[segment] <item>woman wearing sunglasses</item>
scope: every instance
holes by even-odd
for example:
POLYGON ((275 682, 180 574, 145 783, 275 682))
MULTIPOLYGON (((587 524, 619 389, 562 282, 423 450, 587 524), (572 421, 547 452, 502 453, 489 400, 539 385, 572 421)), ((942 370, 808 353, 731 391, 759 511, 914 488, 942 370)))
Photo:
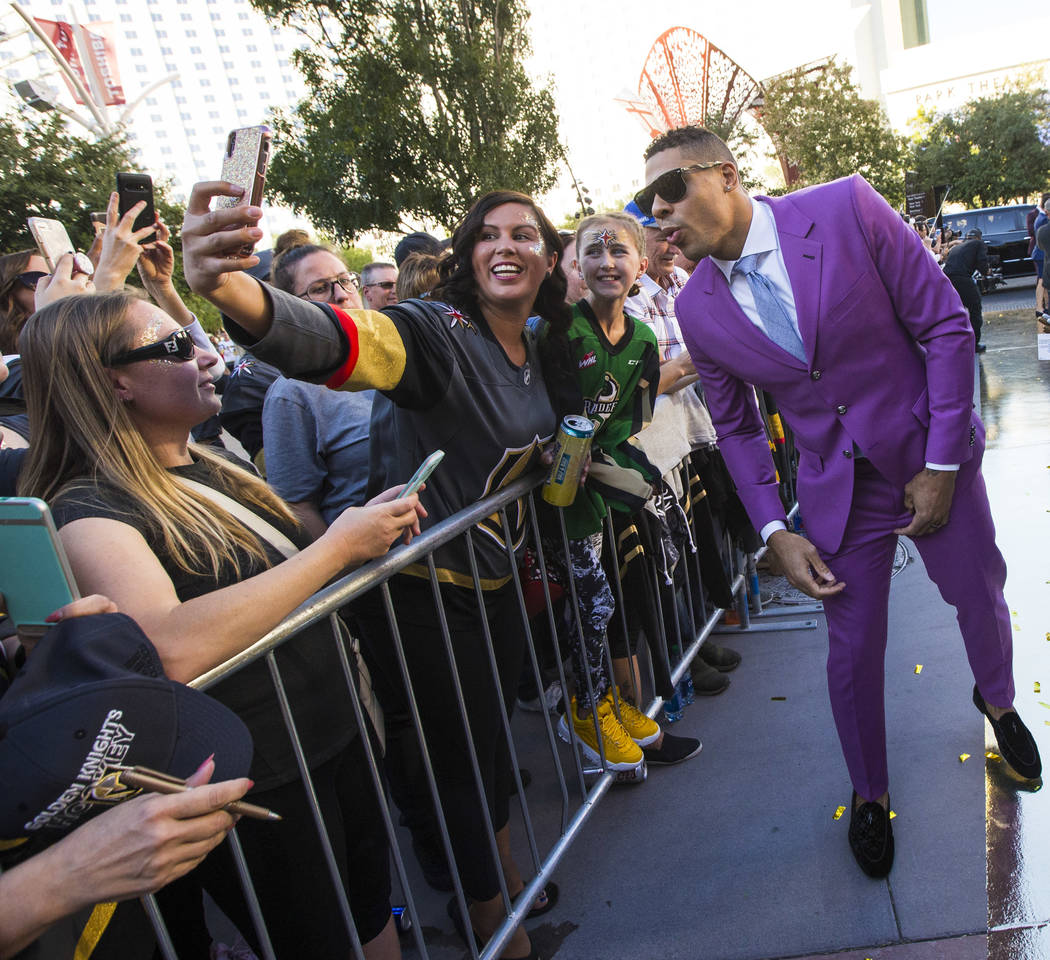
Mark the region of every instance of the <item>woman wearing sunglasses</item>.
POLYGON ((22 326, 34 310, 34 295, 37 283, 49 273, 42 257, 34 250, 22 250, 0 257, 0 354, 9 355, 17 353, 17 339, 22 326))
MULTIPOLYGON (((310 545, 286 505, 252 474, 208 449, 187 443, 189 429, 219 409, 210 370, 217 360, 198 351, 186 331, 158 308, 124 294, 67 297, 36 312, 21 334, 29 413, 37 432, 20 479, 20 493, 49 500, 80 591, 109 595, 151 638, 171 679, 187 682, 250 646, 311 594, 348 567, 385 553, 393 541, 418 529, 417 497, 393 500, 398 490, 387 491, 366 507, 345 511, 318 541, 310 545), (285 559, 259 520, 302 549, 285 559)), ((388 849, 330 624, 324 620, 281 647, 276 657, 339 861, 353 864, 348 884, 352 910, 368 957, 397 957, 397 936, 390 916, 388 849)), ((209 690, 245 720, 254 738, 254 799, 285 816, 282 824, 242 823, 239 832, 278 957, 301 957, 304 944, 313 944, 312 955, 333 955, 333 944, 347 941, 328 877, 315 866, 324 861, 266 663, 258 660, 209 690)), ((191 880, 205 888, 250 941, 254 934, 229 859, 220 851, 191 880)), ((207 954, 207 943, 176 943, 180 956, 207 954)), ((170 925, 175 938, 193 936, 194 924, 170 925)))

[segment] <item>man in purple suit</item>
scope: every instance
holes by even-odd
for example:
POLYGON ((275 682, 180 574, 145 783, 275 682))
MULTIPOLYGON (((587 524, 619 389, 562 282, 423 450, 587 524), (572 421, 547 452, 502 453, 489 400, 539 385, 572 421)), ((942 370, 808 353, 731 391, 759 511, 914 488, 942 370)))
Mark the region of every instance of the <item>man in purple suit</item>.
POLYGON ((1039 750, 1013 708, 1012 631, 1003 589, 1007 569, 999 551, 980 468, 985 430, 973 410, 974 336, 960 300, 915 233, 859 175, 778 198, 749 197, 741 186, 734 157, 721 139, 701 127, 685 127, 655 139, 646 152, 646 188, 635 197, 640 208, 655 217, 666 238, 699 265, 676 302, 686 346, 701 378, 722 451, 752 520, 796 587, 824 602, 829 634, 828 679, 833 713, 854 791, 849 841, 859 865, 870 876, 885 877, 893 864, 884 719, 884 668, 891 566, 898 534, 911 536, 944 599, 954 605, 976 683, 972 700, 991 722, 1003 756, 1024 777, 1040 776, 1039 750), (773 394, 800 450, 798 496, 809 539, 789 532, 752 384, 773 394))

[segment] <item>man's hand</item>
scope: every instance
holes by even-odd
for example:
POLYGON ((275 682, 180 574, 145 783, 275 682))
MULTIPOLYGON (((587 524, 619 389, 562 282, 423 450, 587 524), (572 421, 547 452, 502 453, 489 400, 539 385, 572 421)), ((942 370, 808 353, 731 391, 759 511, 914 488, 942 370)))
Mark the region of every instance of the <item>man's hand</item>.
POLYGON ((894 530, 895 534, 915 537, 935 532, 948 522, 957 472, 924 468, 906 484, 904 502, 906 507, 913 515, 912 521, 905 527, 894 530))
POLYGON ((785 530, 775 530, 766 542, 781 564, 784 574, 792 585, 813 598, 820 600, 839 593, 845 588, 846 584, 837 580, 821 559, 817 550, 812 543, 803 537, 785 530))

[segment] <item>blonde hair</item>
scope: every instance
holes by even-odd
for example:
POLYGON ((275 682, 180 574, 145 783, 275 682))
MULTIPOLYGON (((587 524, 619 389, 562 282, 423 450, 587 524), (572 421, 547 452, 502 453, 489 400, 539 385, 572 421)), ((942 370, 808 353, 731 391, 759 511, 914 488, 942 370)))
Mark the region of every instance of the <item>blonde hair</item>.
POLYGON ((585 232, 594 229, 603 224, 613 224, 619 229, 624 229, 639 254, 644 257, 646 248, 643 228, 636 218, 622 211, 615 211, 607 213, 596 214, 585 217, 578 225, 575 238, 576 242, 577 256, 582 248, 582 239, 585 232))
POLYGON ((396 292, 399 301, 427 296, 436 287, 440 279, 439 266, 445 255, 434 255, 421 252, 414 252, 404 259, 399 269, 396 285, 396 292))
MULTIPOLYGON (((265 550, 254 533, 208 499, 185 486, 157 460, 117 396, 106 368, 110 360, 133 346, 133 331, 126 316, 135 298, 122 292, 109 294, 68 296, 38 311, 29 319, 20 337, 27 408, 35 432, 18 484, 19 494, 52 500, 61 495, 76 501, 78 495, 88 495, 101 484, 127 494, 176 566, 189 573, 218 575, 228 568, 239 578, 243 573, 237 551, 243 551, 264 566, 269 565, 265 550)), ((262 481, 199 445, 190 445, 195 458, 206 463, 222 491, 286 522, 297 523, 286 505, 262 481)))

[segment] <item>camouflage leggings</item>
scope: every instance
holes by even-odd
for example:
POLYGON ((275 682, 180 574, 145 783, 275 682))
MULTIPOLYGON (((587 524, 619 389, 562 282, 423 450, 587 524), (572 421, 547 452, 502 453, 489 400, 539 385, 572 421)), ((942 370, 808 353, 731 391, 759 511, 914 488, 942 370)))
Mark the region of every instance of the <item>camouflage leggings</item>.
POLYGON ((590 537, 569 541, 569 557, 579 608, 579 620, 583 630, 583 640, 581 644, 568 585, 568 576, 562 542, 544 539, 543 545, 546 562, 557 580, 565 585, 566 602, 564 619, 559 630, 559 635, 568 639, 576 685, 575 697, 580 710, 593 708, 586 678, 589 674, 595 702, 600 701, 611 687, 604 651, 606 630, 615 608, 613 595, 601 564, 602 533, 590 537))

